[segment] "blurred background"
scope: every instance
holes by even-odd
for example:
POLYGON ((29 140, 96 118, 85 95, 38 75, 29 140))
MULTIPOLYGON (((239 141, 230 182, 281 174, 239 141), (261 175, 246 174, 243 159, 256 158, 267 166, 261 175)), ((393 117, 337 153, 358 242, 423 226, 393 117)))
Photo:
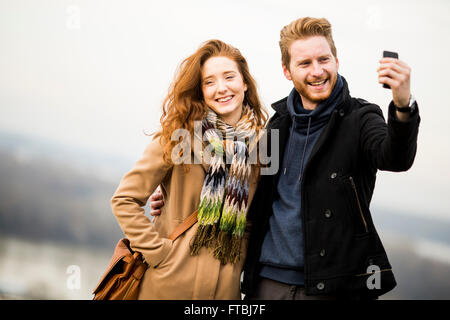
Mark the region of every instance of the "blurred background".
POLYGON ((450 171, 449 128, 450 104, 445 96, 450 70, 450 19, 450 2, 446 0, 370 1, 293 1, 289 0, 215 1, 21 0, 0 0, 0 299, 92 299, 92 291, 107 266, 115 245, 122 233, 110 209, 110 199, 121 178, 141 155, 150 138, 144 134, 153 132, 158 128, 162 102, 178 65, 204 41, 215 37, 238 47, 249 62, 250 70, 257 81, 261 98, 270 115, 274 113, 269 104, 286 96, 293 86, 282 75, 278 44, 280 28, 301 16, 327 17, 332 24, 341 73, 348 81, 351 94, 379 104, 385 115, 392 93, 378 85, 376 69, 383 50, 397 51, 401 59, 412 67, 412 93, 416 96, 422 117, 416 160, 412 169, 404 173, 379 172, 371 207, 374 220, 396 274, 398 286, 381 299, 450 299, 450 171))

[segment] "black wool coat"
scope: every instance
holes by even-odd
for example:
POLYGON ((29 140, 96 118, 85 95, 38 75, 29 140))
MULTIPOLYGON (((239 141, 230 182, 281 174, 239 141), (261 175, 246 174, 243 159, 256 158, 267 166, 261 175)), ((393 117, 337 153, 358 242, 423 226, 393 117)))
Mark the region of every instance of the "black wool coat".
MULTIPOLYGON (((389 107, 387 125, 379 106, 350 96, 347 83, 344 79, 343 96, 315 144, 304 170, 301 192, 302 213, 305 289, 307 295, 337 295, 341 297, 352 296, 375 298, 393 289, 397 284, 384 248, 373 223, 369 207, 374 189, 377 170, 406 171, 412 166, 416 153, 418 129, 420 121, 418 107, 407 122, 400 122, 395 115, 395 107, 392 101, 389 107), (369 266, 374 266, 379 272, 373 274, 369 266)), ((248 215, 252 225, 241 290, 249 297, 254 292, 261 266, 259 259, 263 241, 269 227, 269 218, 273 214, 272 201, 278 197, 276 185, 283 168, 279 168, 275 175, 262 175, 248 215)), ((291 123, 291 118, 287 110, 287 97, 271 105, 276 112, 267 125, 269 139, 273 129, 279 130, 279 162, 281 165, 291 123)))

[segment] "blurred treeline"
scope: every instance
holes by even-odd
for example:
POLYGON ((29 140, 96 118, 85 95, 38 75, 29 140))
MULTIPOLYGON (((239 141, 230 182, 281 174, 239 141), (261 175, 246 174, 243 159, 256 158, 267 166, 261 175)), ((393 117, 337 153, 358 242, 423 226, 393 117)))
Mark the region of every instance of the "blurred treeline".
MULTIPOLYGON (((8 136, 8 141, 2 140, 5 136, 0 135, 0 231, 3 236, 19 237, 37 243, 41 241, 60 243, 84 247, 88 250, 95 248, 104 248, 106 252, 112 252, 117 240, 123 236, 110 207, 110 200, 122 176, 132 165, 132 161, 112 160, 93 156, 77 155, 60 148, 34 144, 30 145, 29 141, 8 136), (106 167, 114 167, 117 162, 117 169, 103 172, 115 172, 109 176, 109 180, 95 174, 106 167)), ((391 262, 398 282, 397 288, 383 297, 385 299, 450 299, 450 226, 448 222, 409 216, 383 210, 375 210, 374 220, 391 262), (447 246, 444 251, 419 253, 417 248, 422 238, 440 242, 447 246)), ((103 266, 97 266, 98 270, 103 270, 103 266)))
POLYGON ((115 190, 116 186, 90 174, 75 171, 72 167, 57 163, 53 163, 47 159, 34 157, 26 160, 18 160, 16 156, 3 150, 0 154, 0 231, 4 235, 11 235, 20 236, 35 241, 49 240, 93 247, 113 247, 122 234, 122 233, 110 209, 110 199, 115 190))

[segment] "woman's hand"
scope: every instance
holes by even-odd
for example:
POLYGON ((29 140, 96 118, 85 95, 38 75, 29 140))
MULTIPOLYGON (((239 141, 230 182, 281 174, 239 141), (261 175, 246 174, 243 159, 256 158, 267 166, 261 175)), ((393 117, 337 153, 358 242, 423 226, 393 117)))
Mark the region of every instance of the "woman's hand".
POLYGON ((155 191, 150 197, 150 209, 151 207, 150 215, 153 216, 158 216, 161 214, 161 210, 160 210, 164 205, 163 197, 159 185, 158 187, 155 191))

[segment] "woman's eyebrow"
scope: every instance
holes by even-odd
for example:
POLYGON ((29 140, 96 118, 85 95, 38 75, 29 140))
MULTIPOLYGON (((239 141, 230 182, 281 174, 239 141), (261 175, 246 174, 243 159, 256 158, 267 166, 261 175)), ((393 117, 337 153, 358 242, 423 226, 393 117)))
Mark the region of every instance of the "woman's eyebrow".
MULTIPOLYGON (((233 70, 228 70, 230 71, 225 71, 222 73, 223 75, 232 74, 236 74, 237 72, 233 70)), ((202 78, 203 82, 204 81, 208 79, 213 78, 216 76, 214 75, 208 75, 202 78)))
POLYGON ((201 81, 203 82, 207 80, 213 79, 215 76, 213 75, 208 75, 204 77, 202 77, 201 81))

